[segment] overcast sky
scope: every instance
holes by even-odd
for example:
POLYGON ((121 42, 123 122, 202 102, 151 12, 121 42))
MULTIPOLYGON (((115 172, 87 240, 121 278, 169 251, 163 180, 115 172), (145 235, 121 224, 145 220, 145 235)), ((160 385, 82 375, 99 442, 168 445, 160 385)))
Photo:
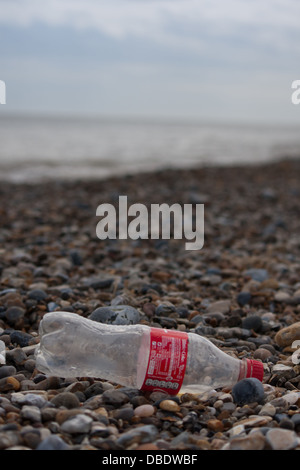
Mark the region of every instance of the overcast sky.
POLYGON ((13 111, 32 112, 187 118, 217 120, 282 122, 289 124, 300 124, 300 107, 291 103, 292 81, 300 78, 300 0, 37 0, 0 0, 0 79, 6 82, 7 92, 5 108, 1 106, 0 113, 13 111))

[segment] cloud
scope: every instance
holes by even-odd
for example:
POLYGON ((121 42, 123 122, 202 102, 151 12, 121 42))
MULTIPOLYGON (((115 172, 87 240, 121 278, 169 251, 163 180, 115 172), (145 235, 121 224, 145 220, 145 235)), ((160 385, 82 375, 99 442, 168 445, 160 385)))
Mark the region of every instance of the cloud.
POLYGON ((234 37, 238 35, 242 40, 247 39, 254 43, 260 42, 276 47, 286 47, 291 36, 299 36, 300 1, 296 0, 242 0, 167 0, 92 0, 50 0, 46 3, 39 0, 1 0, 0 4, 1 12, 0 23, 16 25, 27 27, 37 22, 41 22, 54 26, 67 26, 79 30, 94 29, 113 38, 122 39, 128 36, 149 38, 176 46, 180 46, 180 40, 187 47, 200 47, 202 35, 216 37, 234 37))
POLYGON ((296 59, 300 50, 300 32, 299 28, 300 0, 86 0, 0 0, 0 21, 1 37, 0 48, 2 77, 9 85, 10 107, 60 110, 90 110, 110 114, 126 113, 139 114, 201 115, 258 117, 264 113, 271 117, 285 113, 287 118, 296 111, 290 104, 290 83, 297 78, 299 69, 296 59))

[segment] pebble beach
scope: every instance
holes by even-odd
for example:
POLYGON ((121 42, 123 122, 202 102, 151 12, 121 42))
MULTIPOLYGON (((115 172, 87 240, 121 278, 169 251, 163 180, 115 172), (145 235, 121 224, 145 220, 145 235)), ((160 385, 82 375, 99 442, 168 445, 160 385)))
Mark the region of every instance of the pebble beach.
POLYGON ((0 182, 0 340, 3 344, 0 355, 0 450, 75 450, 128 451, 143 450, 148 452, 242 450, 300 450, 300 366, 293 343, 300 340, 300 187, 300 161, 287 159, 270 164, 182 169, 170 169, 98 180, 50 181, 29 184, 0 182), (213 389, 201 394, 180 393, 174 397, 158 391, 145 392, 110 382, 100 377, 59 377, 45 375, 36 368, 35 350, 39 342, 39 324, 45 313, 56 311, 67 311, 99 322, 114 323, 122 317, 123 324, 140 324, 195 333, 205 337, 232 357, 260 360, 265 368, 263 382, 238 383, 236 388, 213 389), (100 240, 96 235, 96 208, 103 203, 116 204, 120 195, 127 195, 129 204, 205 204, 204 247, 196 251, 186 250, 184 240, 108 240, 100 240))

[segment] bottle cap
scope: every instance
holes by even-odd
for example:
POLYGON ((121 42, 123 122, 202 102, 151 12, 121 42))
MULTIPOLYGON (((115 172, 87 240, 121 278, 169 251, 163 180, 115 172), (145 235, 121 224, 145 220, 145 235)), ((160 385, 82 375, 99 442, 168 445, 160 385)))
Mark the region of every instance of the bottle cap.
POLYGON ((263 363, 257 360, 247 359, 247 371, 246 376, 247 378, 252 377, 256 378, 261 381, 263 380, 264 372, 263 363))

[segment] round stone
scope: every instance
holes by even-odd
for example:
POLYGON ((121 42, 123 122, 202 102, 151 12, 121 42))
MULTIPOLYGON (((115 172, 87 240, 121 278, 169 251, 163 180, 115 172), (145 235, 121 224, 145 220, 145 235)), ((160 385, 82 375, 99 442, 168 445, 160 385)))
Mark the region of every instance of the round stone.
POLYGON ((31 299, 39 301, 42 301, 46 299, 47 297, 47 296, 46 292, 41 289, 32 289, 28 294, 28 298, 31 299))
POLYGON ((278 331, 275 336, 275 341, 280 347, 284 347, 292 345, 293 341, 300 340, 300 322, 296 322, 278 331))
POLYGON ((62 431, 72 434, 84 433, 88 433, 90 431, 93 420, 91 417, 83 414, 78 414, 63 422, 61 426, 62 431))
POLYGON ((36 449, 37 450, 47 450, 45 451, 54 450, 67 450, 70 448, 68 444, 61 438, 59 436, 54 434, 48 437, 41 442, 36 449))
POLYGON ((244 306, 250 303, 251 302, 252 296, 250 292, 240 292, 237 297, 237 301, 240 306, 244 306))
POLYGON ((88 319, 102 323, 114 324, 119 325, 124 325, 135 324, 139 322, 141 316, 138 310, 133 307, 126 305, 113 305, 115 306, 104 307, 100 307, 95 310, 89 315, 88 319))
POLYGON ((152 405, 148 404, 144 404, 144 405, 137 406, 134 410, 134 414, 135 416, 144 417, 149 417, 153 415, 155 411, 155 409, 152 405))
POLYGON ((162 401, 161 401, 159 405, 160 409, 171 412, 176 412, 180 411, 180 407, 176 401, 167 399, 162 401))
POLYGON ((25 314, 25 309, 22 308, 17 306, 13 306, 9 308, 8 308, 5 313, 6 318, 9 324, 12 325, 16 324, 19 320, 23 318, 25 314))
POLYGON ((253 358, 255 359, 259 359, 263 362, 267 360, 269 358, 273 356, 272 352, 266 349, 262 348, 258 348, 253 354, 253 358))
POLYGON ((14 345, 14 343, 20 346, 21 347, 25 347, 31 344, 34 340, 33 336, 28 333, 22 331, 16 330, 11 333, 10 334, 11 341, 14 345))
POLYGON ((267 441, 273 450, 289 450, 293 449, 300 444, 300 439, 297 435, 293 430, 284 429, 280 428, 273 428, 268 431, 266 435, 267 441))
POLYGON ((14 366, 6 365, 2 365, 4 366, 0 367, 0 379, 5 377, 12 376, 16 374, 16 368, 14 366))
POLYGON ((233 399, 236 404, 241 405, 253 402, 258 402, 258 403, 262 401, 264 397, 264 389, 262 383, 258 379, 254 378, 247 378, 243 379, 235 384, 232 390, 233 399))
POLYGON ((61 392, 53 397, 50 401, 54 406, 58 407, 62 406, 68 409, 70 409, 80 407, 80 402, 76 395, 70 392, 61 392))
POLYGON ((256 332, 258 332, 262 329, 262 325, 263 325, 261 317, 257 315, 248 315, 242 322, 242 327, 246 329, 253 330, 256 332))

